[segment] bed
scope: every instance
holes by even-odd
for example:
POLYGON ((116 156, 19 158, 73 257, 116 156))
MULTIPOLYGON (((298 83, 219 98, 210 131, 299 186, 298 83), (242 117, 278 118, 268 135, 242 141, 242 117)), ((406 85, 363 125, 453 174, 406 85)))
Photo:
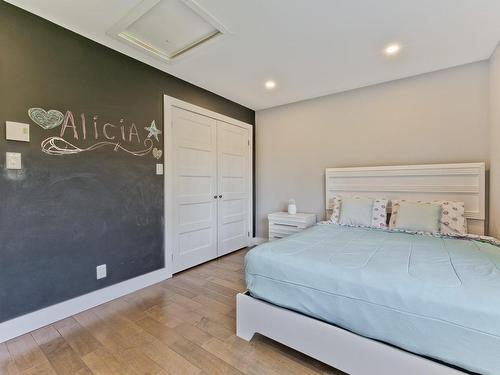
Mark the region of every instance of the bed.
MULTIPOLYGON (((244 261, 248 292, 237 296, 237 335, 248 340, 257 332, 274 339, 351 374, 458 374, 466 372, 499 374, 500 368, 500 247, 479 241, 392 232, 378 229, 358 228, 324 224, 278 241, 265 244, 250 251, 244 261)), ((335 169, 326 171, 326 200, 328 209, 329 195, 339 190, 354 194, 383 194, 390 198, 399 197, 428 199, 446 196, 465 201, 469 229, 478 234, 484 234, 484 165, 476 163, 455 165, 335 169)))

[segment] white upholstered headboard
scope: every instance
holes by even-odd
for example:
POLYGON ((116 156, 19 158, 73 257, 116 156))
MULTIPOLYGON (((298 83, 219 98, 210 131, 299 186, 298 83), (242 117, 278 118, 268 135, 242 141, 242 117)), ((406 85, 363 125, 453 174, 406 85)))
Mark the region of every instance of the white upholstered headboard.
POLYGON ((328 216, 331 206, 331 200, 334 195, 370 197, 381 197, 391 199, 426 200, 446 200, 461 201, 465 203, 465 214, 468 225, 468 232, 476 234, 484 234, 485 228, 485 163, 465 163, 463 164, 440 164, 345 168, 327 168, 325 177, 326 207, 328 216))

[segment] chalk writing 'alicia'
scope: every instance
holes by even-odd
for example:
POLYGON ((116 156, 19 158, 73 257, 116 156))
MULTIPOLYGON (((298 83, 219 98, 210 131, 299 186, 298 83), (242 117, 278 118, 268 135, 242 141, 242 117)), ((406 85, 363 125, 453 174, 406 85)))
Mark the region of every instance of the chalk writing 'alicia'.
POLYGON ((54 129, 60 126, 59 136, 52 136, 42 141, 41 146, 42 151, 50 155, 66 155, 92 151, 107 146, 112 146, 113 151, 123 151, 135 156, 144 156, 151 152, 153 148, 152 136, 159 142, 158 134, 161 134, 161 130, 157 129, 154 119, 150 126, 144 128, 148 134, 142 138, 135 123, 126 124, 122 118, 118 124, 114 124, 109 122, 99 123, 99 118, 95 115, 89 119, 82 112, 77 120, 71 110, 66 111, 65 114, 56 110, 50 110, 46 111, 41 108, 30 108, 28 111, 30 118, 38 125, 45 130, 49 130, 54 129), (80 147, 74 144, 75 141, 95 141, 95 143, 85 147, 80 147), (144 147, 137 150, 133 150, 142 144, 144 147))
POLYGON ((80 125, 78 128, 73 114, 71 111, 67 111, 63 120, 60 132, 60 137, 64 138, 67 132, 72 135, 75 140, 91 138, 95 140, 104 139, 111 141, 119 139, 123 141, 141 143, 141 139, 138 132, 137 127, 134 122, 127 126, 123 123, 122 119, 119 126, 111 123, 98 124, 98 117, 94 116, 90 124, 88 124, 84 112, 80 116, 80 125))

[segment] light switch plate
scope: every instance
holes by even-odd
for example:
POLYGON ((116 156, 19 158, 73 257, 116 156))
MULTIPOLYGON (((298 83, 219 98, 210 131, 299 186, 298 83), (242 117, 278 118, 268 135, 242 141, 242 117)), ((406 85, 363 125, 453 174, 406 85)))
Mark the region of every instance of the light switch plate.
POLYGON ((6 140, 10 140, 28 142, 30 141, 30 128, 29 124, 9 121, 6 121, 6 140))
POLYGON ((163 164, 159 163, 157 163, 156 166, 156 174, 159 175, 163 175, 163 164))
POLYGON ((104 264, 96 267, 96 277, 98 280, 103 278, 107 277, 107 268, 106 264, 104 264))
POLYGON ((6 169, 11 169, 18 170, 22 169, 21 154, 21 153, 10 152, 6 152, 6 169))

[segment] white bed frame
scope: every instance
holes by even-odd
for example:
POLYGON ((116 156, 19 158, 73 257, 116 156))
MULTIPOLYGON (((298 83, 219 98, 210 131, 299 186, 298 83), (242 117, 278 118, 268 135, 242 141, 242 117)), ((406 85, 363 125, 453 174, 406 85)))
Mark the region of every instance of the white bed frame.
MULTIPOLYGON (((383 343, 364 337, 338 327, 293 311, 253 298, 246 292, 237 296, 237 335, 245 340, 250 341, 257 332, 347 373, 353 375, 387 375, 394 374, 417 375, 456 375, 465 373, 456 369, 383 343)), ((401 198, 412 200, 453 200, 465 202, 466 215, 469 232, 484 235, 485 221, 485 163, 468 163, 466 164, 451 164, 350 168, 327 168, 325 176, 326 209, 329 210, 332 196, 337 194, 350 196, 385 197, 390 199, 401 198)))

